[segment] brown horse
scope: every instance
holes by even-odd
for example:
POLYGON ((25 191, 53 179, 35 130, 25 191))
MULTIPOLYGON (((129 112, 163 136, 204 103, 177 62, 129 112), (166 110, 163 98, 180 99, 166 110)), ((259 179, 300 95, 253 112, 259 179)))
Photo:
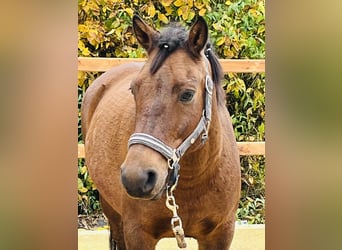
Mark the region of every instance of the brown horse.
POLYGON ((160 238, 176 236, 180 248, 185 247, 183 236, 197 238, 199 249, 229 249, 233 237, 236 211, 240 195, 240 169, 239 156, 229 114, 226 108, 225 94, 220 84, 223 76, 221 67, 208 42, 208 28, 204 19, 199 17, 189 31, 179 25, 171 25, 159 32, 145 24, 137 15, 133 17, 133 28, 137 41, 148 51, 148 59, 146 63, 132 63, 116 67, 100 76, 88 89, 83 100, 82 113, 83 134, 85 138, 86 162, 92 178, 100 194, 102 208, 109 221, 111 249, 154 249, 160 238))

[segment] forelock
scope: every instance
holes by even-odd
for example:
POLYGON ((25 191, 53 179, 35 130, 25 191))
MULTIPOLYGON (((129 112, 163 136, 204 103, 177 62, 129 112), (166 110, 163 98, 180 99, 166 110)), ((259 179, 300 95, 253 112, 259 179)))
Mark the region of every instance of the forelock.
POLYGON ((184 27, 177 23, 172 23, 171 25, 161 30, 159 38, 156 43, 157 43, 157 50, 158 48, 157 54, 153 60, 151 66, 150 70, 151 74, 154 74, 159 69, 162 64, 170 54, 179 48, 183 48, 188 35, 188 33, 184 27))

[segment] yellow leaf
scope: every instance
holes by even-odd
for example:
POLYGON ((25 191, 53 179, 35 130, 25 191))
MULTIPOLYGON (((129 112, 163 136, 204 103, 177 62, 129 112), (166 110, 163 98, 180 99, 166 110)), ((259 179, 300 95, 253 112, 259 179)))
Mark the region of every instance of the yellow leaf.
POLYGON ((80 40, 78 40, 78 48, 82 51, 85 47, 84 43, 80 40))
POLYGON ((83 50, 82 48, 82 55, 87 56, 91 55, 90 54, 90 52, 88 48, 84 48, 83 50))
POLYGON ((231 78, 235 78, 236 76, 237 75, 231 72, 228 72, 228 77, 231 78))
POLYGON ((112 29, 110 31, 106 33, 106 36, 108 36, 114 33, 115 31, 116 30, 112 29))
POLYGON ((225 58, 229 59, 234 57, 234 53, 228 48, 224 49, 224 52, 225 58))
POLYGON ((189 13, 188 18, 187 20, 190 21, 195 17, 195 13, 192 9, 189 13))
POLYGON ((202 9, 204 6, 204 4, 199 1, 195 1, 195 3, 194 4, 197 9, 202 9))
POLYGON ((232 4, 232 2, 228 0, 229 1, 227 1, 224 3, 228 6, 232 4))
POLYGON ((78 189, 80 189, 84 187, 83 184, 82 180, 79 178, 78 179, 78 189))
POLYGON ((184 1, 182 0, 176 0, 174 3, 175 6, 178 7, 183 6, 184 5, 184 1))
POLYGON ((265 26, 259 26, 257 32, 259 34, 264 32, 265 30, 265 26))
POLYGON ((85 166, 81 167, 80 172, 82 175, 86 172, 87 172, 87 168, 88 167, 85 166))
POLYGON ((121 26, 119 27, 115 30, 115 33, 117 37, 121 37, 121 34, 123 30, 123 29, 121 26))
POLYGON ((170 22, 169 21, 165 15, 161 13, 158 13, 158 19, 162 21, 162 22, 166 24, 170 22))
POLYGON ((174 0, 162 0, 161 3, 164 7, 166 7, 170 6, 173 1, 174 0))
POLYGON ((240 45, 236 42, 232 42, 233 47, 238 51, 240 49, 240 45))
POLYGON ((154 16, 156 12, 155 8, 153 4, 154 3, 151 3, 148 8, 147 10, 148 14, 150 17, 154 17, 154 16))
POLYGON ((177 12, 178 16, 182 16, 182 8, 178 8, 177 12))
POLYGON ((258 11, 257 11, 254 9, 250 9, 248 12, 252 15, 254 16, 252 17, 256 17, 254 18, 258 17, 258 13, 259 15, 258 11))
POLYGON ((82 79, 85 73, 81 71, 78 71, 78 79, 82 79))
POLYGON ((134 11, 130 8, 125 8, 125 11, 130 15, 128 16, 133 17, 134 11))
MULTIPOLYGON (((255 201, 251 198, 247 196, 246 199, 251 202, 255 201)), ((249 178, 251 178, 250 176, 249 178)))
POLYGON ((222 27, 219 23, 215 23, 212 25, 215 30, 221 30, 222 28, 222 27))
POLYGON ((182 16, 183 20, 186 20, 187 19, 189 14, 188 8, 189 7, 185 5, 181 7, 180 7, 177 12, 179 16, 182 16))
POLYGON ((88 31, 89 30, 88 26, 81 24, 79 25, 78 26, 78 30, 83 33, 88 31))
POLYGON ((87 188, 83 187, 82 188, 78 190, 82 193, 85 193, 89 190, 87 188))
POLYGON ((204 16, 206 12, 206 8, 205 10, 204 8, 200 10, 199 13, 200 16, 204 16))
POLYGON ((167 17, 168 16, 172 14, 173 10, 172 8, 168 6, 169 7, 164 7, 166 12, 167 17))
POLYGON ((216 42, 217 47, 218 46, 222 45, 225 41, 225 37, 223 37, 219 38, 216 42))
POLYGON ((251 184, 255 183, 254 182, 254 181, 253 177, 249 177, 248 179, 251 184))

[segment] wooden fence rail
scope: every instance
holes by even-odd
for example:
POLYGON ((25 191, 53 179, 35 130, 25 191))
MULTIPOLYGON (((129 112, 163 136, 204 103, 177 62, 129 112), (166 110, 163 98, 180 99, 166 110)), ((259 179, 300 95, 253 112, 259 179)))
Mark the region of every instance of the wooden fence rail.
MULTIPOLYGON (((89 71, 102 72, 106 71, 115 66, 126 63, 131 62, 143 62, 147 59, 141 58, 98 58, 82 57, 78 57, 78 71, 89 71)), ((219 59, 222 66, 224 72, 247 73, 256 73, 265 72, 265 59, 219 59)))
MULTIPOLYGON (((78 71, 97 72, 102 72, 106 71, 115 66, 126 63, 131 62, 143 62, 147 59, 141 58, 98 58, 78 57, 78 71)), ((258 73, 265 72, 265 59, 219 59, 220 62, 225 73, 231 72, 238 73, 258 73)), ((265 142, 237 142, 238 147, 240 155, 265 155, 265 142)), ((84 158, 85 156, 84 144, 78 144, 78 158, 84 158)))
MULTIPOLYGON (((240 155, 265 155, 265 142, 237 142, 237 144, 239 151, 240 155)), ((84 144, 78 144, 78 158, 83 158, 85 157, 85 153, 84 144)))

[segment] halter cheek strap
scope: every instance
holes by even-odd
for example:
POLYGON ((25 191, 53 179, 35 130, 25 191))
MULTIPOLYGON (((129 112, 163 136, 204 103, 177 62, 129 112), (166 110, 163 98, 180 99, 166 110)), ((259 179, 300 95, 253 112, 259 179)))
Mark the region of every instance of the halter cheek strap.
POLYGON ((182 143, 178 148, 174 149, 165 144, 164 142, 153 136, 145 133, 136 133, 132 134, 128 142, 128 147, 134 144, 141 144, 146 146, 158 152, 165 157, 168 161, 169 168, 173 171, 169 175, 167 186, 172 186, 176 184, 178 179, 178 172, 180 167, 179 165, 179 161, 189 147, 195 142, 198 137, 202 134, 201 139, 202 145, 206 141, 208 137, 208 133, 211 119, 212 101, 213 82, 209 75, 206 75, 205 82, 205 103, 201 118, 198 124, 194 130, 182 143))

